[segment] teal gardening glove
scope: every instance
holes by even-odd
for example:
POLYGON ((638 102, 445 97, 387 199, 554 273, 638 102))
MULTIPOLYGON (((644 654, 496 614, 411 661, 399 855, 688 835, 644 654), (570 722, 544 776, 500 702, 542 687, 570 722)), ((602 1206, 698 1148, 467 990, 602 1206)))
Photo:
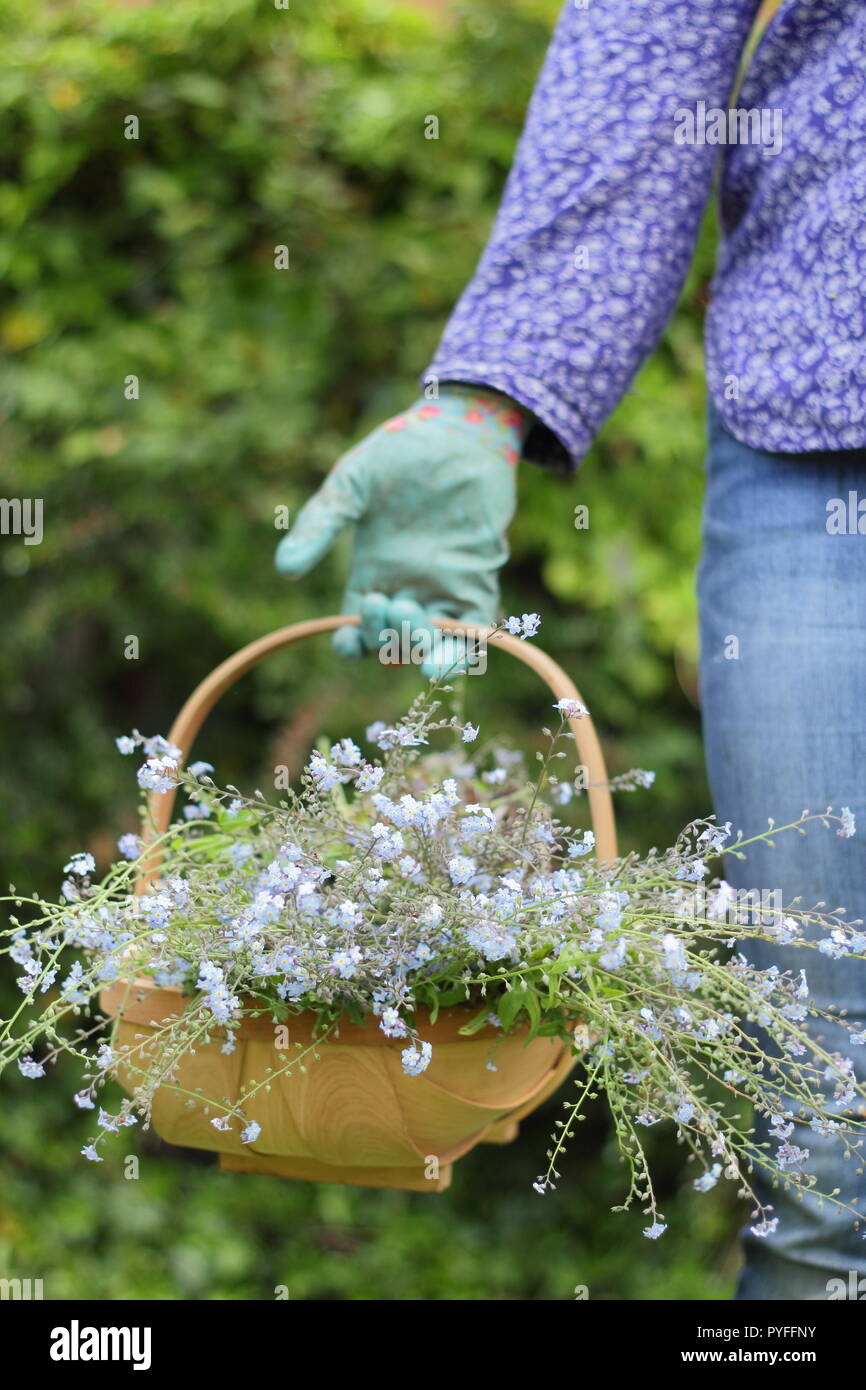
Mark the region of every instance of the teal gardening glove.
POLYGON ((497 617, 498 571, 507 558, 506 530, 515 513, 516 463, 532 417, 501 394, 481 387, 443 386, 438 401, 417 400, 406 412, 384 423, 338 460, 323 484, 301 510, 289 534, 279 543, 275 559, 278 570, 295 578, 308 572, 328 551, 339 532, 350 522, 355 526, 352 556, 342 612, 361 615, 361 627, 341 627, 333 636, 339 654, 353 658, 380 648, 383 633, 408 631, 426 638, 424 675, 438 675, 454 660, 451 651, 435 636, 431 616, 458 618, 484 627, 497 617))

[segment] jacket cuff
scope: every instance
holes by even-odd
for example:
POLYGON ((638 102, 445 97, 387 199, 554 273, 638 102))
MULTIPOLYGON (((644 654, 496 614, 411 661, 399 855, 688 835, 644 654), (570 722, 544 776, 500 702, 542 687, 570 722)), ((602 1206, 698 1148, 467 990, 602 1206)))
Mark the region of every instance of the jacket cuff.
POLYGON ((524 441, 521 458, 565 475, 574 473, 591 445, 595 433, 574 408, 559 397, 539 378, 515 371, 502 364, 445 360, 434 362, 421 377, 422 386, 434 377, 442 384, 455 382, 493 389, 507 396, 533 415, 534 419, 524 441))

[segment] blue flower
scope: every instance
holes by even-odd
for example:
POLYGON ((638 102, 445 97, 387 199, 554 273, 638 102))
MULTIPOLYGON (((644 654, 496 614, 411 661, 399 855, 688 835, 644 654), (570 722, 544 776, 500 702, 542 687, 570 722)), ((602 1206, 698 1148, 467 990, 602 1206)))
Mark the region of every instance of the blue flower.
POLYGON ((604 932, 614 931, 620 926, 622 919, 622 911, 615 905, 610 905, 603 909, 594 919, 595 924, 604 932))
POLYGON ((671 933, 666 933, 662 940, 665 967, 672 972, 686 971, 688 965, 684 941, 671 933))
POLYGON ((360 766, 362 759, 361 749, 349 738, 343 738, 331 748, 330 755, 333 762, 338 765, 353 767, 360 766))
POLYGON ((761 1222, 749 1228, 753 1235, 760 1238, 765 1238, 775 1232, 778 1226, 778 1218, 768 1219, 764 1217, 761 1222))
POLYGON ((170 924, 174 904, 170 896, 165 893, 149 893, 139 900, 141 904, 140 910, 150 928, 156 931, 170 924))
POLYGON ((328 762, 321 752, 313 752, 307 769, 317 788, 321 792, 326 792, 341 783, 342 778, 335 766, 328 762))
POLYGON ((408 1031, 407 1026, 395 1008, 387 1007, 383 1010, 379 1026, 385 1036, 393 1038, 405 1037, 408 1031))
POLYGON ((699 1178, 693 1181, 693 1185, 694 1189, 700 1192, 706 1192, 714 1188, 722 1171, 722 1165, 717 1163, 712 1165, 712 1168, 706 1172, 699 1178))
POLYGON ((514 953, 517 947, 517 941, 514 935, 498 922, 491 920, 469 924, 465 929, 465 937, 468 943, 487 959, 494 961, 499 960, 514 953))
POLYGON ((282 894, 270 894, 266 890, 256 894, 250 911, 256 923, 260 925, 272 924, 278 920, 285 906, 285 900, 282 894))
POLYGON ((568 844, 568 853, 570 857, 582 856, 588 853, 595 845, 595 836, 593 830, 586 830, 580 842, 573 841, 568 844))
POLYGON ((603 969, 614 971, 620 969, 625 960, 627 949, 627 939, 620 937, 616 944, 599 956, 599 962, 603 969))
POLYGON ((373 824, 370 832, 374 842, 374 854, 383 861, 389 862, 400 858, 405 848, 403 837, 399 830, 393 830, 381 823, 373 824))
POLYGON ((540 616, 536 613, 524 613, 521 617, 513 616, 506 618, 503 625, 506 631, 512 635, 519 636, 521 640, 533 636, 539 629, 541 621, 540 616))
POLYGON ((231 993, 225 982, 223 969, 206 960, 201 963, 196 987, 205 992, 204 1005, 213 1015, 217 1022, 226 1023, 241 1010, 240 1002, 236 996, 231 993))
POLYGON ((704 878, 707 871, 706 866, 702 860, 696 859, 689 865, 682 866, 675 871, 674 877, 678 880, 701 882, 704 878))
POLYGON ((457 855, 448 862, 448 871, 452 881, 456 884, 462 884, 468 882, 476 871, 476 863, 470 856, 457 855))
POLYGON ((350 899, 345 899, 339 905, 335 912, 335 924, 347 931, 363 923, 363 914, 359 907, 358 903, 350 899))
POLYGON ((838 959, 845 955, 845 951, 842 945, 830 937, 821 940, 818 944, 818 948, 820 953, 832 959, 838 959))
POLYGON ((138 769, 137 780, 140 788, 162 794, 169 792, 175 783, 179 764, 173 759, 167 756, 150 758, 138 769))
POLYGON ((352 979, 358 972, 358 967, 362 961, 363 955, 361 948, 357 946, 336 951, 331 958, 331 968, 341 979, 352 979))
MULTIPOLYGON (((151 757, 159 757, 164 756, 169 758, 175 762, 179 763, 183 755, 181 750, 159 734, 142 740, 138 734, 139 741, 143 741, 146 753, 151 757)), ((137 730, 132 732, 136 734, 137 730)))
POLYGON ((507 770, 503 767, 496 767, 482 773, 482 779, 484 783, 491 786, 500 785, 506 781, 507 775, 507 770))
POLYGON ((641 1022, 638 1026, 639 1030, 651 1039, 658 1039, 662 1037, 662 1033, 656 1022, 652 1010, 648 1007, 644 1007, 640 1009, 641 1022))
POLYGON ((579 718, 587 713, 586 707, 581 702, 575 698, 561 698, 552 706, 566 718, 579 718))
POLYGON ((731 822, 726 822, 724 826, 708 825, 697 838, 696 844, 705 844, 707 853, 714 854, 721 850, 728 838, 730 838, 731 822))
POLYGON ((365 763, 361 768, 356 780, 356 790, 363 792, 375 790, 379 785, 384 774, 384 768, 365 763))
POLYGON ((798 1168, 809 1159, 810 1150, 786 1143, 779 1146, 776 1153, 776 1160, 781 1168, 798 1168))
POLYGON ((64 872, 70 872, 81 877, 85 877, 90 873, 94 871, 96 867, 95 860, 92 854, 85 852, 78 852, 73 855, 69 861, 64 867, 64 872))
POLYGON ((66 978, 61 987, 61 997, 71 1003, 75 1004, 85 1002, 89 996, 88 987, 80 988, 83 977, 83 967, 79 961, 74 961, 66 978))
POLYGON ((419 919, 422 924, 434 928, 438 926, 441 922, 444 914, 441 905, 431 898, 425 904, 421 912, 419 919))
POLYGON ((406 1075, 417 1076, 424 1072, 429 1065, 432 1055, 432 1043, 422 1041, 419 1045, 414 1044, 402 1051, 401 1058, 403 1070, 406 1075))

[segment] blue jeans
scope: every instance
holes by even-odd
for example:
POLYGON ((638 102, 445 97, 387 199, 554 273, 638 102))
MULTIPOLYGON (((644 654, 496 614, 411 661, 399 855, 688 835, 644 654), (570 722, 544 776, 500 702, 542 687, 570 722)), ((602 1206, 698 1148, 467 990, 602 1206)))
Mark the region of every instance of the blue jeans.
MULTIPOLYGON (((711 407, 702 557, 698 582, 701 623, 701 703, 710 782, 717 817, 750 834, 765 829, 769 815, 781 826, 802 812, 850 806, 859 824, 854 839, 843 839, 817 823, 804 838, 794 831, 777 836, 775 849, 759 846, 743 861, 725 859, 724 876, 737 889, 780 890, 786 903, 799 894, 807 908, 824 899, 830 909, 844 905, 849 920, 866 917, 866 533, 829 534, 827 506, 831 499, 866 498, 866 449, 797 455, 764 453, 738 442, 723 427, 711 407)), ((758 1239, 743 1228, 745 1263, 736 1297, 751 1300, 827 1300, 829 1279, 866 1276, 866 1240, 834 1206, 809 1198, 799 1202, 758 1179, 757 1187, 780 1219, 776 1234, 758 1239)), ((755 963, 798 969, 805 965, 812 997, 818 1005, 847 1008, 849 1025, 866 1018, 866 962, 829 959, 816 953, 753 942, 748 951, 755 963)), ((789 1142, 809 1148, 821 1191, 838 1188, 866 1212, 866 1162, 844 1161, 841 1147, 798 1124, 789 1142)), ((845 1026, 818 1027, 829 1050, 853 1057, 860 1081, 866 1080, 866 1048, 851 1047, 845 1026)), ((770 1138, 759 1121, 759 1140, 770 1138)))

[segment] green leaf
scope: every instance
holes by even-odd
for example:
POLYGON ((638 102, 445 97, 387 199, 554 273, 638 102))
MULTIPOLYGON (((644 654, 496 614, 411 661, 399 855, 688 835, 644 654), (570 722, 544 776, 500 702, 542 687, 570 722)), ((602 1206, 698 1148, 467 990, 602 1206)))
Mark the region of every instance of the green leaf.
POLYGON ((416 1004, 427 1007, 430 1014, 430 1022, 435 1023, 438 1016, 440 1005, 440 996, 435 986, 431 984, 421 984, 416 986, 414 991, 416 1004))
POLYGON ((366 1016, 363 1010, 355 1000, 349 1000, 346 1005, 346 1012, 351 1022, 359 1026, 363 1026, 366 1016))
POLYGON ((460 1035, 465 1036, 471 1036, 481 1030, 484 1026, 489 1016, 494 1010, 494 1000, 488 1000, 482 1010, 458 1030, 460 1035))
POLYGON ((255 990, 248 990, 251 997, 261 1001, 266 1007, 267 1012, 281 1022, 289 1017, 289 1010, 287 1002, 277 998, 274 998, 262 992, 255 990))
POLYGON ((530 1031, 529 1038, 530 1042, 538 1033, 538 1030, 541 1024, 541 1006, 537 991, 532 987, 528 987, 526 993, 526 1007, 530 1020, 530 1031))
POLYGON ((519 986, 503 994, 500 1000, 496 1012, 502 1023, 504 1029, 510 1029, 526 1002, 528 992, 525 987, 519 986))
POLYGON ((467 996, 467 986, 461 982, 438 992, 437 996, 440 1007, 449 1007, 465 1000, 467 996))

